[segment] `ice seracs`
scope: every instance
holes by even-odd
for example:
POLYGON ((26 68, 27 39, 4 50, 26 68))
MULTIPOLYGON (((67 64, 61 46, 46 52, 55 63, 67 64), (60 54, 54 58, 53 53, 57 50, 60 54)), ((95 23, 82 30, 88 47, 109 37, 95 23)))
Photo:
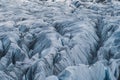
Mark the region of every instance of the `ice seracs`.
POLYGON ((0 79, 3 80, 119 80, 120 78, 120 55, 119 50, 120 52, 120 29, 119 25, 120 17, 119 18, 120 8, 119 10, 120 3, 119 1, 101 0, 53 0, 55 1, 49 0, 18 0, 0 0, 0 79))

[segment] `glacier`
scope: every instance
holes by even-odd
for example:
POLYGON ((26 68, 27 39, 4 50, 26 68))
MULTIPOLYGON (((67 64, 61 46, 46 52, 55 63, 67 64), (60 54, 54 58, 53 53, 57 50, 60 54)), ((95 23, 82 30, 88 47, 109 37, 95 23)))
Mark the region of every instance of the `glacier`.
POLYGON ((0 80, 120 80, 120 38, 120 1, 118 0, 0 0, 0 80))

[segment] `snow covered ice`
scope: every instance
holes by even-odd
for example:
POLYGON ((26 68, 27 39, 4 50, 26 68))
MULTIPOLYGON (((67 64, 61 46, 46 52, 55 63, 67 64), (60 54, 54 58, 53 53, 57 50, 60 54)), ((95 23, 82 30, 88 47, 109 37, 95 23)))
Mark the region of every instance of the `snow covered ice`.
POLYGON ((120 0, 0 0, 0 80, 120 80, 120 0))

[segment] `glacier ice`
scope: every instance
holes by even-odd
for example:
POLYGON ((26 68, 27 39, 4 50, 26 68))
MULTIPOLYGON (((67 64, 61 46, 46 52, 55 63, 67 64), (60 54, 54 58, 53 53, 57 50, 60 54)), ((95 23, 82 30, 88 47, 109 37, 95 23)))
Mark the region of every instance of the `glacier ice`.
POLYGON ((0 80, 120 80, 120 22, 120 7, 119 9, 120 4, 119 0, 0 0, 0 80))

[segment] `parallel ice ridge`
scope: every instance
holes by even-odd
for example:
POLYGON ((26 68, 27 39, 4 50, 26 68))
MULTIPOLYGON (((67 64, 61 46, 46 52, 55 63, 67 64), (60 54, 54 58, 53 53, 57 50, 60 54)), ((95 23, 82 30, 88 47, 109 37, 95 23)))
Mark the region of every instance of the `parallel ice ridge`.
POLYGON ((120 4, 119 0, 61 0, 4 0, 0 0, 0 80, 120 80, 120 8, 120 4))

